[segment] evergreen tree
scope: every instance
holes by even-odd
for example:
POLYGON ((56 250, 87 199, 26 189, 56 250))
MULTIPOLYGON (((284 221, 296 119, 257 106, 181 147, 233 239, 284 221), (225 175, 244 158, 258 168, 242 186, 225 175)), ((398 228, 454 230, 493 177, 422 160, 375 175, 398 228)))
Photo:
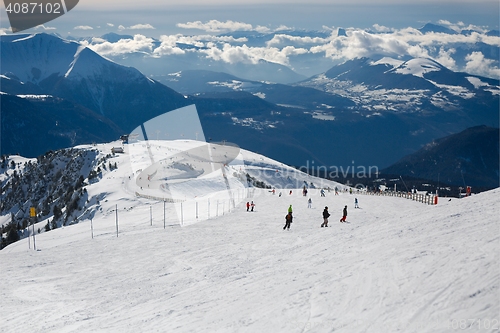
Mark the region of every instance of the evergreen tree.
POLYGON ((59 219, 62 215, 62 211, 61 208, 59 208, 56 204, 53 209, 54 219, 55 220, 59 219))
POLYGON ((17 228, 13 226, 12 226, 9 231, 7 235, 7 244, 10 244, 15 242, 19 240, 20 238, 19 233, 18 235, 17 228))
POLYGON ((80 176, 77 181, 77 185, 75 185, 75 190, 80 189, 85 185, 84 183, 84 179, 83 175, 80 175, 80 176))

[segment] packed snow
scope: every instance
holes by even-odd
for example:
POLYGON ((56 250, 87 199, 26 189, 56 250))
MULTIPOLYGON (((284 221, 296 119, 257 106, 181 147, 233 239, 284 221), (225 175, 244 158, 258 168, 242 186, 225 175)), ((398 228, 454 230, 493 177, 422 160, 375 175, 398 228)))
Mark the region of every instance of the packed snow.
MULTIPOLYGON (((309 176, 263 156, 242 150, 233 161, 210 173, 195 177, 211 193, 198 197, 191 196, 188 182, 181 202, 166 203, 147 198, 147 190, 140 191, 137 177, 143 173, 132 170, 130 152, 126 146, 125 152, 113 158, 119 168, 104 174, 100 181, 88 185, 89 205, 77 224, 36 235, 36 252, 26 238, 0 250, 0 272, 2 309, 0 332, 363 332, 441 332, 472 331, 497 332, 500 327, 499 205, 500 189, 461 199, 439 198, 439 205, 428 205, 401 198, 369 195, 355 191, 352 195, 341 185, 309 176), (276 187, 275 192, 236 184, 241 171, 276 187), (294 219, 290 230, 283 230, 287 209, 292 204, 294 219), (331 213, 329 228, 320 228, 325 205, 331 213), (220 190, 220 177, 231 180, 231 190, 220 190), (338 223, 345 204, 348 208, 347 223, 338 223), (254 212, 247 212, 246 202, 255 202, 254 212), (309 185, 307 196, 303 196, 302 184, 309 185), (327 188, 325 198, 320 195, 320 187, 327 188), (354 198, 359 200, 359 209, 354 208, 354 198), (312 199, 312 209, 307 206, 308 198, 312 199), (337 196, 333 189, 336 185, 340 191, 337 196)), ((168 146, 158 142, 157 149, 188 150, 198 145, 188 141, 178 141, 168 146)), ((117 142, 96 147, 106 155, 117 142)))

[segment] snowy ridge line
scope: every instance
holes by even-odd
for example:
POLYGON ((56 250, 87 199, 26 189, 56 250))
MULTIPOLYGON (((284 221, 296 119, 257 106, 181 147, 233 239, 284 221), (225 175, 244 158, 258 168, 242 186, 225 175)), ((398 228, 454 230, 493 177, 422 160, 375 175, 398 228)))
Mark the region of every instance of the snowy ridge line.
POLYGON ((162 198, 154 196, 142 194, 135 192, 135 195, 142 198, 160 201, 164 201, 168 203, 181 203, 187 201, 186 199, 180 199, 166 198, 162 198))
POLYGON ((419 193, 398 192, 390 191, 385 191, 377 193, 371 192, 361 191, 363 192, 356 192, 356 194, 370 195, 375 196, 382 196, 399 197, 404 198, 415 201, 430 205, 434 205, 437 204, 437 196, 435 195, 426 195, 419 193))

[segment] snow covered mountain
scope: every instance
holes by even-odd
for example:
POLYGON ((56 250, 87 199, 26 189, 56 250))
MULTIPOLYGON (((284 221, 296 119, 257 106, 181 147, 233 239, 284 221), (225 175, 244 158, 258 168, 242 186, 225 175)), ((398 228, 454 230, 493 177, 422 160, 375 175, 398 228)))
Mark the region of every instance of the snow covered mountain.
POLYGON ((113 63, 79 44, 45 34, 14 36, 2 36, 2 74, 0 78, 3 92, 17 97, 2 97, 2 152, 38 156, 48 150, 92 142, 107 142, 129 132, 146 121, 166 112, 186 105, 195 104, 207 138, 217 141, 231 141, 246 149, 261 153, 291 165, 304 166, 312 164, 338 168, 352 165, 386 167, 435 139, 459 132, 471 126, 485 125, 498 128, 499 81, 467 74, 454 72, 429 59, 412 59, 404 62, 389 58, 374 60, 366 58, 353 60, 334 67, 324 73, 293 85, 273 84, 259 80, 244 79, 219 72, 199 71, 184 71, 172 73, 167 77, 173 87, 191 95, 186 97, 158 82, 141 75, 137 70, 113 63), (29 131, 27 125, 30 114, 42 118, 36 131, 29 131), (20 114, 17 105, 25 104, 29 112, 20 114), (46 141, 47 146, 37 148, 46 141), (17 98, 25 98, 22 104, 17 98))
MULTIPOLYGON (((13 188, 27 196, 32 202, 2 209, 0 225, 27 218, 29 206, 60 205, 66 195, 72 204, 57 212, 63 218, 55 220, 39 208, 35 226, 20 226, 19 235, 26 237, 35 230, 36 237, 23 238, 0 251, 3 310, 11 315, 0 317, 0 325, 5 332, 30 331, 160 331, 193 332, 205 331, 242 332, 357 332, 361 331, 452 332, 465 323, 485 332, 496 328, 500 308, 498 205, 500 193, 497 189, 462 199, 440 200, 436 206, 396 197, 327 192, 325 198, 320 195, 319 186, 335 186, 332 182, 305 175, 266 157, 243 150, 234 161, 212 173, 193 177, 178 189, 185 195, 182 202, 162 202, 142 191, 136 181, 141 173, 132 168, 133 161, 149 160, 148 148, 134 155, 126 146, 124 154, 111 155, 109 150, 121 144, 114 142, 109 144, 77 147, 47 155, 38 161, 9 155, 2 169, 2 199, 14 194, 13 188), (252 178, 277 187, 275 194, 266 189, 247 187, 252 178), (294 220, 290 230, 283 230, 284 217, 290 204, 293 208, 294 220), (202 183, 207 194, 193 198, 190 182, 202 183), (321 228, 323 210, 327 205, 331 214, 329 228, 321 228), (221 190, 222 169, 226 172, 233 191, 221 190), (64 183, 71 175, 78 176, 72 193, 64 183), (43 166, 52 181, 44 184, 37 168, 43 166), (342 209, 348 205, 348 223, 338 223, 342 209), (253 201, 256 205, 253 212, 246 212, 246 201, 253 201), (308 184, 308 196, 304 197, 300 190, 304 184, 308 184), (354 197, 359 200, 360 209, 353 209, 354 197), (34 197, 41 193, 46 202, 40 203, 34 197), (313 207, 306 208, 309 196, 313 207), (25 186, 25 180, 36 186, 25 186)), ((202 144, 194 141, 152 142, 149 153, 168 159, 202 144)), ((200 166, 193 155, 193 170, 200 166)))
POLYGON ((417 58, 405 61, 385 57, 376 61, 366 58, 356 59, 334 67, 328 71, 293 85, 283 85, 238 78, 227 74, 207 71, 183 71, 171 74, 167 84, 177 90, 189 94, 212 92, 245 91, 277 104, 326 111, 336 111, 341 112, 345 109, 350 109, 351 113, 365 116, 378 115, 384 112, 399 113, 420 113, 428 115, 453 111, 467 117, 473 117, 474 121, 492 126, 498 125, 498 116, 497 111, 499 106, 500 84, 498 80, 452 71, 431 59, 417 58))
POLYGON ((135 127, 137 123, 143 122, 157 115, 188 104, 183 96, 164 86, 144 76, 136 69, 122 66, 100 56, 88 48, 78 43, 64 40, 55 36, 42 33, 31 35, 13 35, 1 37, 1 44, 2 91, 9 94, 45 94, 71 101, 100 114, 113 122, 125 132, 135 127))
MULTIPOLYGON (((255 128, 266 137, 289 137, 285 144, 292 147, 292 142, 300 142, 301 149, 307 149, 310 157, 326 165, 347 165, 353 161, 368 165, 389 166, 397 154, 401 158, 416 151, 432 140, 459 132, 472 126, 483 125, 499 127, 499 108, 500 86, 499 81, 464 73, 453 72, 433 60, 420 58, 403 61, 385 57, 376 61, 366 58, 353 60, 334 67, 324 73, 293 85, 285 85, 242 79, 222 73, 203 71, 184 71, 173 73, 168 84, 184 92, 196 95, 239 99, 244 92, 285 108, 278 112, 260 111, 248 113, 232 111, 232 115, 214 114, 219 120, 210 119, 231 132, 230 124, 255 128), (254 123, 242 122, 243 119, 254 119, 254 123), (268 128, 269 123, 280 132, 268 128), (280 117, 284 112, 288 117, 280 117)), ((301 161, 268 149, 264 153, 292 164, 300 165, 301 161)), ((259 139, 252 136, 252 142, 248 149, 259 150, 265 145, 259 139)), ((243 144, 234 136, 229 135, 230 140, 243 144)), ((252 135, 244 128, 246 136, 252 135)), ((296 148, 289 147, 296 153, 296 148)))
POLYGON ((366 58, 361 58, 336 66, 324 73, 313 77, 298 84, 348 97, 356 103, 359 110, 375 113, 386 112, 401 113, 444 114, 450 112, 465 118, 471 117, 475 123, 479 122, 491 126, 498 126, 498 114, 500 90, 500 85, 499 81, 465 73, 459 73, 451 71, 433 60, 421 58, 412 59, 404 62, 389 58, 383 58, 376 61, 366 58))

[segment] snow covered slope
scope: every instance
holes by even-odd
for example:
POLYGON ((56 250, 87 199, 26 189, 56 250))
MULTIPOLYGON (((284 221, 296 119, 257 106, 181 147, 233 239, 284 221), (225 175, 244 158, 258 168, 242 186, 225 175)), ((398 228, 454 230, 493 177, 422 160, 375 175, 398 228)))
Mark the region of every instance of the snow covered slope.
MULTIPOLYGON (((332 192, 321 198, 318 189, 308 189, 313 205, 310 209, 300 190, 271 192, 257 189, 239 188, 239 203, 229 210, 213 197, 210 217, 180 226, 173 207, 181 203, 165 204, 165 220, 163 203, 135 196, 136 184, 131 169, 126 167, 130 160, 126 153, 115 158, 119 168, 105 173, 100 181, 88 186, 90 200, 87 215, 83 214, 78 224, 36 235, 37 251, 29 250, 26 238, 0 251, 0 271, 2 310, 0 325, 2 332, 88 332, 95 331, 118 332, 417 332, 455 332, 464 326, 474 331, 494 332, 499 327, 500 295, 498 205, 500 194, 498 189, 463 199, 441 200, 437 206, 429 206, 399 198, 342 193, 336 197, 332 192), (290 204, 295 211, 291 230, 283 230, 284 217, 290 204), (324 206, 330 207, 330 228, 320 228, 324 206), (337 221, 345 204, 349 208, 348 223, 342 224, 337 221), (247 212, 244 203, 253 200, 256 204, 255 212, 247 212), (353 209, 354 197, 359 199, 360 209, 353 209), (116 229, 118 223, 120 232, 117 238, 116 229)), ((255 175, 263 173, 258 168, 283 175, 289 168, 259 155, 242 150, 246 164, 231 163, 223 168, 234 172, 244 167, 255 175)), ((279 178, 283 184, 319 182, 299 174, 279 178)), ((98 147, 103 153, 117 143, 98 147)), ((176 142, 184 149, 192 143, 176 142)))

